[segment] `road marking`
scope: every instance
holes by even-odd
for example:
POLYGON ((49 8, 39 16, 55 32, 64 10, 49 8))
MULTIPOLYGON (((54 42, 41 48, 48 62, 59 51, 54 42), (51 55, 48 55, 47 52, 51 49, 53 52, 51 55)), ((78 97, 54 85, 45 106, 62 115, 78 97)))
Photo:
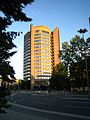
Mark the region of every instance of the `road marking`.
POLYGON ((46 113, 59 115, 72 117, 77 118, 85 119, 89 119, 90 120, 90 116, 79 115, 75 114, 66 113, 60 112, 52 111, 41 109, 30 107, 17 104, 9 102, 11 104, 15 106, 27 109, 36 111, 46 113))

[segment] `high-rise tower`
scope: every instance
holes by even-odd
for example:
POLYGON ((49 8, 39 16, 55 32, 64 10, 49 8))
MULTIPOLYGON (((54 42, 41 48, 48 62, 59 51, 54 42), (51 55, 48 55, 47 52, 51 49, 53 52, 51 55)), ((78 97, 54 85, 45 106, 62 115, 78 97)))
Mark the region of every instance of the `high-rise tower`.
POLYGON ((31 61, 30 63, 31 57, 31 48, 30 50, 31 46, 30 33, 31 32, 27 32, 24 36, 24 55, 23 68, 23 78, 25 81, 30 80, 31 80, 31 61))
POLYGON ((24 69, 23 69, 24 80, 31 80, 31 87, 34 87, 36 90, 36 86, 47 86, 49 82, 49 79, 51 75, 53 67, 60 62, 60 59, 58 58, 60 47, 59 30, 57 27, 54 31, 51 32, 49 28, 45 26, 35 26, 31 25, 30 28, 30 32, 26 33, 24 37, 24 69))

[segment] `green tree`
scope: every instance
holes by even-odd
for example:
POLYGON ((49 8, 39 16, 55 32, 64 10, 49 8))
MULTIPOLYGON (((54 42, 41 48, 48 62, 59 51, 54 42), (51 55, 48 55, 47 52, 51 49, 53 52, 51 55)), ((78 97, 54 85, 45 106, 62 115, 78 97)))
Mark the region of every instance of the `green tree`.
POLYGON ((52 75, 50 79, 50 89, 52 90, 56 89, 54 90, 62 90, 67 89, 68 85, 67 83, 70 81, 67 80, 67 76, 68 74, 67 73, 67 69, 65 67, 62 63, 58 63, 60 64, 57 64, 53 70, 52 75))
MULTIPOLYGON (((32 19, 26 16, 26 15, 23 11, 23 10, 27 4, 30 4, 34 1, 32 0, 0 0, 0 12, 2 15, 0 17, 0 74, 2 78, 3 81, 5 81, 9 82, 13 79, 15 79, 14 75, 15 73, 15 71, 14 71, 12 66, 10 65, 9 58, 13 56, 16 52, 17 51, 10 51, 15 47, 17 46, 13 43, 13 41, 14 39, 21 34, 20 32, 16 32, 12 30, 11 32, 7 32, 6 29, 7 28, 15 21, 25 21, 23 22, 31 21, 32 19)), ((6 106, 7 101, 5 99, 6 94, 5 93, 5 89, 3 85, 1 89, 0 87, 0 110, 1 112, 1 108, 6 106)))
POLYGON ((68 42, 64 42, 62 45, 62 54, 61 52, 62 56, 62 60, 65 65, 67 68, 68 69, 69 67, 69 71, 71 80, 76 80, 74 81, 73 82, 73 86, 77 86, 75 87, 82 85, 83 89, 86 84, 85 79, 86 81, 86 74, 85 59, 88 58, 89 58, 90 54, 90 38, 86 39, 86 42, 85 39, 81 38, 79 37, 81 36, 77 36, 77 35, 71 39, 69 43, 68 42))

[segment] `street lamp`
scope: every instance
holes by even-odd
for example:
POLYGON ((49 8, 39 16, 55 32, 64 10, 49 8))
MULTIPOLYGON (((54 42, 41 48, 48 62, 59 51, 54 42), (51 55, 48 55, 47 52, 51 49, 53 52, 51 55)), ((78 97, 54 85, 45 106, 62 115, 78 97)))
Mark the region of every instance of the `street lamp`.
MULTIPOLYGON (((87 88, 88 87, 88 98, 89 98, 89 78, 88 78, 88 66, 87 66, 87 56, 86 56, 86 48, 85 48, 85 67, 86 67, 87 88)), ((84 33, 86 33, 88 30, 87 29, 81 29, 76 32, 79 32, 80 34, 82 34, 82 37, 84 39, 84 33)), ((85 45, 86 45, 86 41, 85 41, 85 45)), ((86 46, 85 47, 86 47, 86 46)))
POLYGON ((77 31, 78 33, 79 31, 80 35, 81 33, 84 40, 84 33, 85 33, 89 30, 85 29, 81 29, 77 31))

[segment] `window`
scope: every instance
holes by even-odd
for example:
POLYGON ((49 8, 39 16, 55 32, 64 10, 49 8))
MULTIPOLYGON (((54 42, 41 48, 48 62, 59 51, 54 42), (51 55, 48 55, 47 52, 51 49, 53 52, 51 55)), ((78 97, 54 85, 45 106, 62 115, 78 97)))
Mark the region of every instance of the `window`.
POLYGON ((34 36, 41 36, 41 34, 34 34, 34 36))
POLYGON ((36 40, 35 38, 34 42, 41 42, 41 40, 36 40))
POLYGON ((35 54, 37 52, 41 52, 41 50, 34 50, 35 54))
POLYGON ((35 45, 34 48, 41 48, 41 46, 39 45, 35 45))
POLYGON ((34 43, 34 45, 41 45, 41 43, 34 43))
POLYGON ((41 56, 35 56, 35 58, 41 58, 41 56))
POLYGON ((42 30, 43 33, 49 34, 49 32, 47 31, 42 30))
POLYGON ((35 35, 34 39, 41 39, 41 36, 37 36, 37 38, 35 35))
POLYGON ((36 33, 40 32, 38 31, 40 30, 35 30, 36 33))
POLYGON ((41 62, 41 60, 34 60, 34 62, 41 62))

